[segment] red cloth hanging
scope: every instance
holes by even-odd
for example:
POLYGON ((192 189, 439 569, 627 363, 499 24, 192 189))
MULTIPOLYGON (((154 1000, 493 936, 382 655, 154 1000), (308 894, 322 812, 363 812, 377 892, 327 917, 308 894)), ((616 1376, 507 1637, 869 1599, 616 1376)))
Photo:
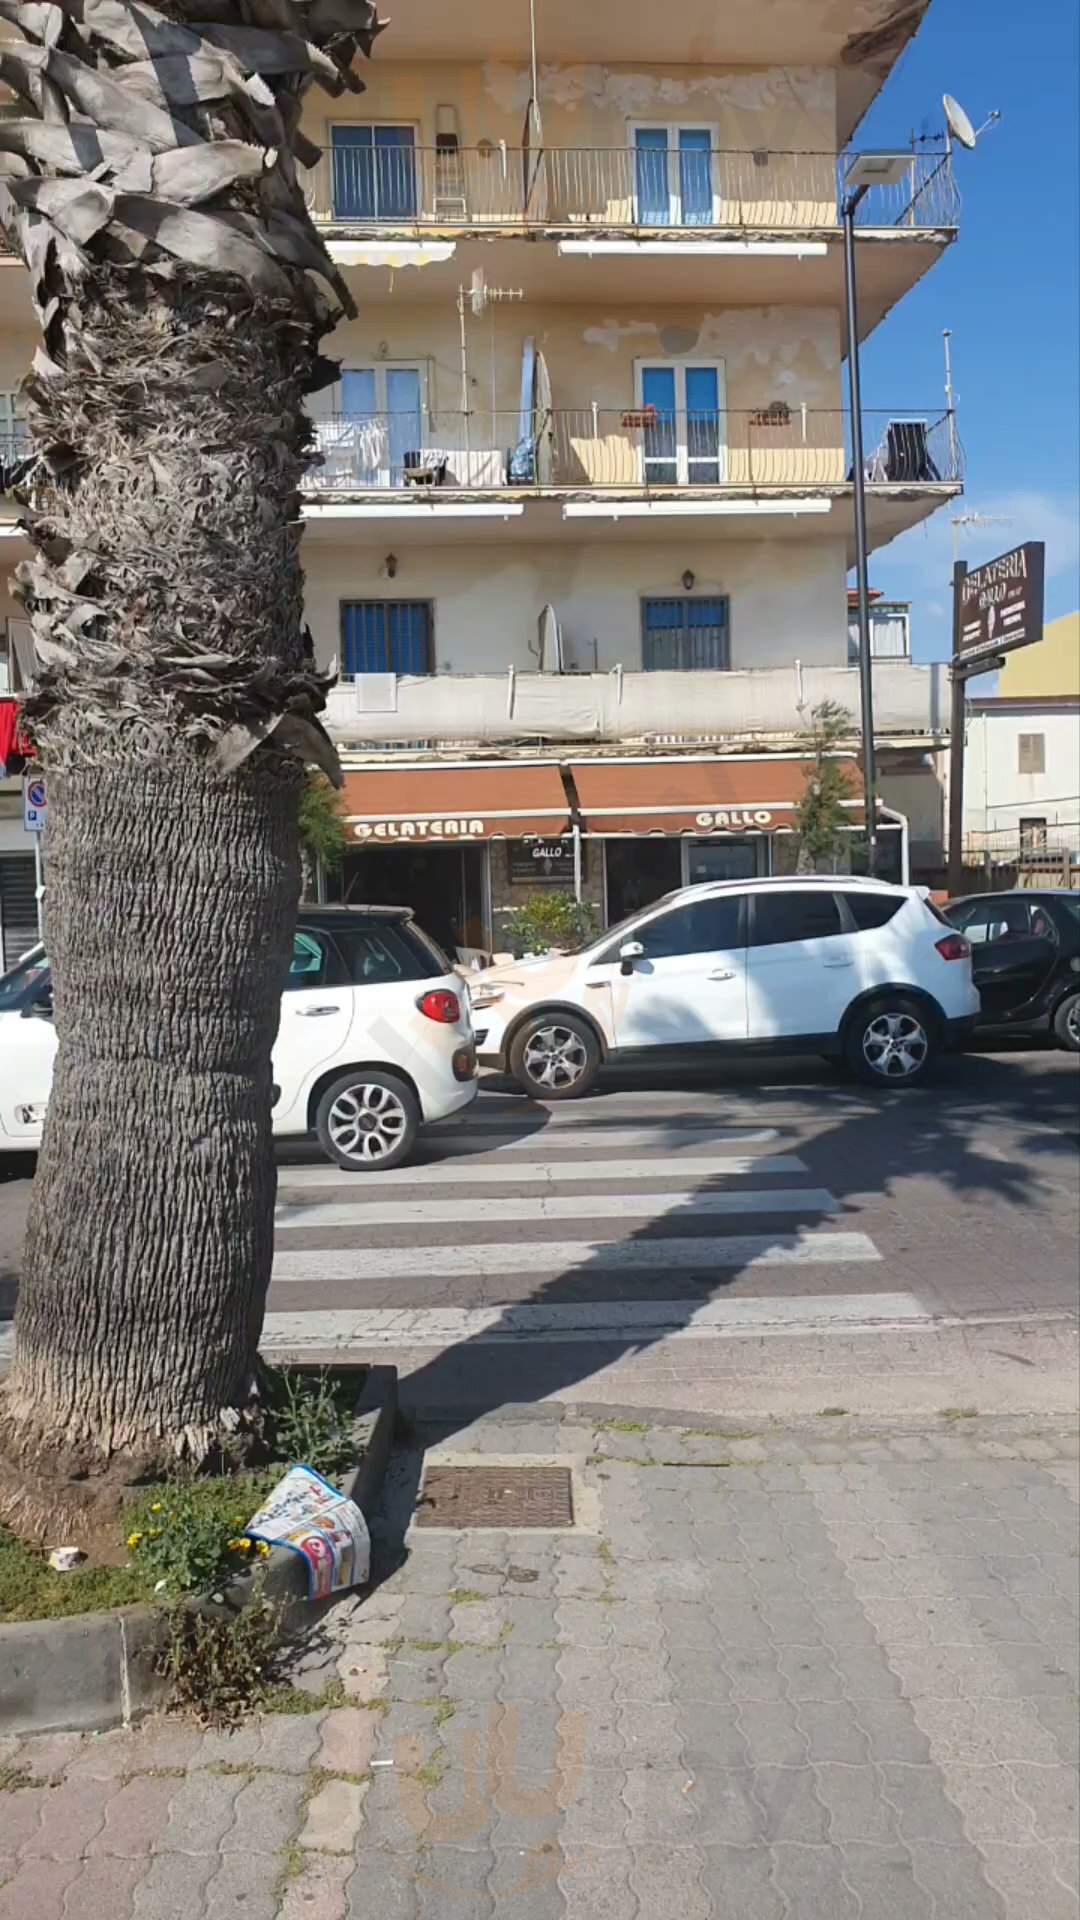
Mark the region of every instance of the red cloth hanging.
POLYGON ((18 734, 18 709, 16 701, 9 697, 0 697, 0 766, 5 768, 15 753, 18 734))

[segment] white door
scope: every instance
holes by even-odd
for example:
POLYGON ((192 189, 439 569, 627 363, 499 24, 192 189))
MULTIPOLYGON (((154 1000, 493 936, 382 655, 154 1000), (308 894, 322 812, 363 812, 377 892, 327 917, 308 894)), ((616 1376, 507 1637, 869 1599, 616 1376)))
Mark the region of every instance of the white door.
POLYGON ((747 953, 748 1036, 752 1040, 832 1034, 837 1030, 848 1005, 859 989, 855 947, 857 936, 846 931, 837 898, 829 886, 806 886, 755 892, 750 897, 749 942, 747 953))
POLYGON ((586 972, 586 990, 602 982, 610 987, 615 1045, 619 1050, 671 1046, 680 1048, 746 1039, 746 958, 741 895, 722 895, 685 903, 663 911, 622 932, 586 972), (644 953, 623 973, 618 950, 628 942, 640 943, 644 953))
POLYGON ((648 484, 660 486, 686 485, 703 486, 719 485, 726 477, 726 408, 724 367, 722 362, 644 361, 636 363, 637 403, 648 415, 641 429, 642 479, 648 484))
MULTIPOLYGON (((38 990, 20 991, 21 1007, 0 1011, 0 1119, 5 1133, 31 1147, 39 1141, 50 1094, 57 1042, 52 1015, 52 986, 45 980, 38 990)), ((26 972, 30 976, 35 969, 32 962, 26 972)), ((48 969, 42 957, 41 968, 48 969)))
POLYGON ((355 992, 332 940, 326 933, 300 928, 295 934, 293 956, 272 1058, 272 1078, 279 1091, 274 1108, 275 1133, 304 1133, 307 1129, 306 1097, 313 1077, 338 1056, 346 1060, 345 1045, 353 1019, 355 992))
POLYGON ((366 488, 402 488, 409 454, 424 447, 423 383, 419 366, 380 365, 342 369, 339 387, 341 426, 355 463, 354 485, 366 488))

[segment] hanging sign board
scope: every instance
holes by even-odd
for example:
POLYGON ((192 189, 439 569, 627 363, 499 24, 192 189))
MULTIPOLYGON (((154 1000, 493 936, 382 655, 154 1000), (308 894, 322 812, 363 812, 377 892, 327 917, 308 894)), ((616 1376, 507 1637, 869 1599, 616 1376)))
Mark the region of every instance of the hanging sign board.
MULTIPOLYGON (((573 887, 574 881, 574 855, 572 838, 534 838, 508 841, 509 876, 512 883, 550 884, 573 887)), ((584 877, 586 856, 584 846, 582 852, 582 872, 584 877)))
POLYGON ((954 669, 966 674, 987 669, 998 657, 1041 640, 1043 633, 1045 545, 1041 542, 1027 542, 963 576, 956 618, 954 669))

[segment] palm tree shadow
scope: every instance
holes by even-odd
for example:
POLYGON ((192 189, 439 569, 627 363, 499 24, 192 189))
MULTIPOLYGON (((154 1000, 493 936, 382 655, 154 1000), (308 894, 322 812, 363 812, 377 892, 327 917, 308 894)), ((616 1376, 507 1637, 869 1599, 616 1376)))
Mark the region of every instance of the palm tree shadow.
MULTIPOLYGON (((1074 1166, 1079 1116, 1077 1080, 1054 1055, 1051 1063, 1015 1069, 1010 1062, 973 1052, 944 1058, 935 1083, 902 1092, 858 1088, 818 1061, 741 1060, 715 1069, 705 1084, 729 1084, 741 1097, 752 1091, 753 1117, 732 1118, 732 1126, 789 1128, 792 1084, 817 1096, 811 1137, 797 1144, 809 1174, 725 1174, 722 1158, 708 1175, 685 1181, 689 1203, 673 1194, 671 1209, 622 1235, 629 1263, 611 1266, 609 1235, 596 1245, 592 1259, 538 1282, 524 1301, 511 1299, 508 1278, 497 1323, 425 1360, 402 1380, 402 1402, 416 1420, 415 1441, 398 1465, 392 1498, 381 1516, 380 1558, 398 1565, 422 1476, 425 1445, 461 1434, 486 1414, 527 1404, 573 1401, 589 1378, 641 1356, 664 1339, 692 1328, 695 1312, 735 1294, 824 1293, 820 1264, 740 1262, 707 1268, 678 1264, 678 1249, 707 1239, 755 1235, 792 1247, 821 1231, 857 1230, 869 1203, 895 1198, 906 1181, 927 1181, 931 1206, 990 1200, 1033 1213, 1045 1192, 1041 1169, 1074 1166), (552 1323, 580 1314, 584 1302, 640 1307, 650 1300, 663 1307, 654 1330, 638 1321, 617 1338, 577 1340, 553 1324, 543 1335, 528 1331, 519 1308, 550 1310, 552 1323), (837 1211, 824 1217, 812 1204, 785 1216, 779 1233, 767 1192, 803 1182, 831 1190, 837 1211), (695 1211, 693 1199, 716 1188, 764 1190, 761 1211, 717 1216, 695 1211), (978 1134, 986 1112, 1015 1129, 1017 1158, 1011 1165, 978 1134)), ((602 1090, 575 1110, 603 1144, 605 1102, 620 1085, 669 1093, 703 1089, 702 1071, 669 1066, 647 1074, 611 1073, 602 1090)), ((676 1114, 655 1124, 658 1178, 679 1175, 679 1143, 686 1141, 688 1116, 676 1114)), ((888 1262, 869 1261, 847 1268, 859 1293, 893 1292, 888 1262)), ((567 1164, 567 1183, 588 1180, 588 1162, 567 1164)), ((507 1247, 507 1273, 515 1268, 513 1247, 507 1247)), ((626 1212, 633 1219, 634 1196, 626 1193, 626 1212)))

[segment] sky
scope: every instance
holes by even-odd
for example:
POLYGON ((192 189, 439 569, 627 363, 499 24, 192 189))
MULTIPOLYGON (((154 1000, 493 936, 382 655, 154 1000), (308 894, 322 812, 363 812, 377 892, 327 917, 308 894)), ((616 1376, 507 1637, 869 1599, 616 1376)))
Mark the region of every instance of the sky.
POLYGON ((979 512, 1008 523, 959 528, 960 554, 973 567, 1028 538, 1046 541, 1046 618, 1080 606, 1080 137, 1080 4, 1069 0, 933 0, 925 22, 854 138, 856 147, 905 147, 910 134, 940 130, 942 93, 958 98, 977 127, 995 107, 1003 116, 971 152, 955 151, 954 166, 963 201, 958 241, 865 343, 862 359, 864 409, 889 408, 900 414, 944 407, 942 330, 950 327, 958 427, 966 458, 966 496, 870 557, 870 583, 888 596, 912 600, 912 654, 918 660, 944 659, 950 651, 951 514, 979 512))

